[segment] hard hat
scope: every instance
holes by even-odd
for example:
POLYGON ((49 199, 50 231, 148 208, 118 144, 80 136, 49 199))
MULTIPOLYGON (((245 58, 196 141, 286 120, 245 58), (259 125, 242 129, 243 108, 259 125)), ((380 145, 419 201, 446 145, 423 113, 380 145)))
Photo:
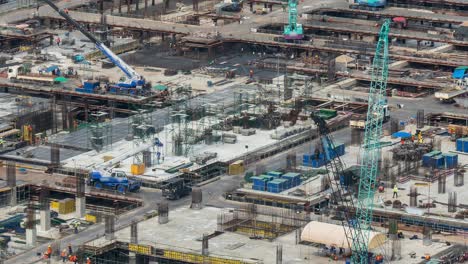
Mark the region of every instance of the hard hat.
POLYGON ((51 246, 52 245, 48 245, 49 249, 51 246))
POLYGON ((87 257, 87 260, 89 260, 89 257, 87 257))

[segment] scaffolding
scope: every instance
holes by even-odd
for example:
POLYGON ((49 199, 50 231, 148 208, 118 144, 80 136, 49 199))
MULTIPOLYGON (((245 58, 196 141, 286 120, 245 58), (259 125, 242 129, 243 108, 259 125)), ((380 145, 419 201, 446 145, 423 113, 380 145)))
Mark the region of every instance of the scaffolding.
POLYGON ((221 131, 231 128, 227 123, 223 105, 212 103, 205 103, 199 100, 201 99, 192 99, 190 100, 184 100, 171 106, 169 117, 170 126, 168 130, 165 132, 170 134, 166 136, 166 140, 169 140, 172 146, 172 154, 178 156, 192 156, 194 153, 193 145, 203 143, 209 145, 221 140, 222 135, 221 131))

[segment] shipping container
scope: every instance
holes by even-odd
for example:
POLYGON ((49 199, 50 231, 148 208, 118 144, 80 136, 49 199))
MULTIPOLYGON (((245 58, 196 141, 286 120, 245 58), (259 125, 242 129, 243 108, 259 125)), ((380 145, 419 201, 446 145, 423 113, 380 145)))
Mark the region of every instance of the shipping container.
POLYGON ((272 176, 276 178, 280 178, 282 174, 281 172, 275 171, 271 171, 267 173, 267 175, 272 176))
POLYGON ((433 155, 430 153, 426 153, 428 154, 424 154, 422 158, 422 163, 424 167, 430 167, 431 165, 431 163, 433 155))
POLYGON ((458 156, 457 154, 447 153, 445 154, 443 154, 443 155, 445 159, 445 167, 448 169, 456 168, 458 164, 458 156))
POLYGON ((456 151, 464 152, 463 150, 463 146, 464 138, 460 138, 456 140, 456 151))
POLYGON ((433 163, 431 164, 433 164, 435 168, 443 168, 445 166, 444 157, 445 156, 439 155, 432 157, 433 163))
POLYGON ((291 173, 287 173, 282 176, 283 179, 289 179, 290 184, 290 188, 295 187, 301 184, 301 174, 299 173, 295 173, 289 172, 291 173))
POLYGON ((468 153, 468 138, 464 138, 463 142, 462 140, 463 147, 462 152, 468 153))
POLYGON ((261 191, 265 191, 266 190, 265 187, 261 186, 259 186, 253 185, 252 189, 254 190, 261 191))
POLYGON ((282 190, 282 182, 278 181, 280 179, 276 180, 275 180, 268 182, 267 187, 267 191, 269 192, 276 193, 280 193, 282 190))

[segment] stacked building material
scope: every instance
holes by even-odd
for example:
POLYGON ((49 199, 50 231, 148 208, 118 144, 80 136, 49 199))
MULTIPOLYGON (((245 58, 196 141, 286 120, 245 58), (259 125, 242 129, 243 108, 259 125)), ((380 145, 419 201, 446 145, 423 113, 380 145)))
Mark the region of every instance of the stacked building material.
POLYGON ((50 208, 59 212, 59 214, 68 214, 74 212, 75 212, 75 199, 69 198, 65 198, 67 199, 51 201, 50 204, 50 208))
POLYGON ((343 156, 345 153, 345 144, 341 143, 335 145, 335 149, 333 150, 329 149, 328 152, 330 156, 328 159, 324 153, 312 154, 304 154, 303 157, 303 165, 306 166, 316 168, 323 166, 329 162, 329 159, 331 159, 335 158, 335 155, 339 156, 343 156))
POLYGON ((274 193, 279 193, 301 184, 301 173, 286 173, 284 174, 280 172, 276 171, 271 171, 264 175, 254 176, 250 178, 253 184, 252 189, 260 191, 266 191, 274 193))

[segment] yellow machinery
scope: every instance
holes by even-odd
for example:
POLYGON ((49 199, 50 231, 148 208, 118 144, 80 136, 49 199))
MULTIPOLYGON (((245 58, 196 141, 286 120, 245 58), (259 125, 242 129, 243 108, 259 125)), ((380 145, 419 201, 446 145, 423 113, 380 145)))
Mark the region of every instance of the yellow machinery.
POLYGON ((23 125, 22 132, 22 139, 30 144, 33 144, 33 129, 31 125, 23 125))
POLYGON ((244 173, 245 169, 243 160, 238 160, 229 165, 229 170, 228 174, 231 175, 236 175, 244 173))

